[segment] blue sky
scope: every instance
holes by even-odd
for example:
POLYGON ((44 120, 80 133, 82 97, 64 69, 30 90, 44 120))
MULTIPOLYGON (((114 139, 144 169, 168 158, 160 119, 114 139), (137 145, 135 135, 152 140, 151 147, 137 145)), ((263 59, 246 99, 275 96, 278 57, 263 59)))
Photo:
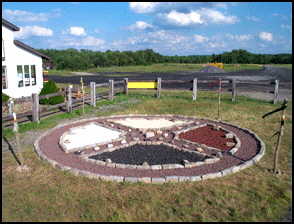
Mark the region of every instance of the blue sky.
POLYGON ((82 49, 87 49, 104 52, 108 50, 131 51, 150 49, 158 53, 171 56, 176 55, 208 55, 229 52, 234 49, 244 49, 252 53, 270 54, 287 53, 292 53, 292 2, 249 2, 245 3, 219 2, 100 2, 2 2, 2 18, 19 27, 21 31, 13 33, 16 39, 36 49, 65 49, 69 48, 82 49))

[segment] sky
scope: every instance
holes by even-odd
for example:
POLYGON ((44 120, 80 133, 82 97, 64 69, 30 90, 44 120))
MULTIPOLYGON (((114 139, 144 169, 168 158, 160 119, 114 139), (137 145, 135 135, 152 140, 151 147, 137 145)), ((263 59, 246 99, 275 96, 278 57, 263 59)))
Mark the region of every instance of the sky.
POLYGON ((36 49, 66 49, 70 48, 91 50, 104 52, 108 50, 115 51, 134 51, 152 49, 154 52, 169 56, 208 55, 230 52, 234 49, 244 49, 251 53, 258 54, 269 54, 292 53, 292 2, 243 2, 239 3, 233 2, 2 2, 2 18, 19 27, 20 31, 14 33, 14 38, 36 49))

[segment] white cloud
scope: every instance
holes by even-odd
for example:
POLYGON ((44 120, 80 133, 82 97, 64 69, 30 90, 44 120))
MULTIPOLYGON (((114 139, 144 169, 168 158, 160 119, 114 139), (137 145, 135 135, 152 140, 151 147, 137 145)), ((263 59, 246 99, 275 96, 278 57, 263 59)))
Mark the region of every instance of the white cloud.
POLYGON ((99 46, 105 44, 105 41, 104 40, 95 38, 91 36, 87 36, 89 37, 85 37, 82 41, 82 45, 85 46, 99 46))
POLYGON ((157 19, 155 23, 160 27, 175 28, 196 28, 203 27, 209 25, 231 25, 236 23, 240 21, 239 20, 236 16, 226 16, 222 13, 219 11, 211 9, 205 8, 201 8, 200 10, 192 11, 188 13, 184 13, 174 10, 168 13, 161 13, 157 14, 157 19))
POLYGON ((209 39, 210 38, 206 37, 200 35, 196 35, 195 33, 194 38, 195 42, 198 43, 203 43, 208 41, 209 39))
POLYGON ((252 35, 236 35, 226 34, 225 37, 227 39, 237 41, 247 41, 253 39, 252 35))
POLYGON ((20 31, 16 32, 14 32, 14 37, 17 38, 21 39, 25 39, 31 36, 53 36, 53 31, 50 29, 49 29, 42 27, 37 26, 33 25, 35 26, 30 26, 20 27, 20 31))
POLYGON ((220 48, 221 49, 226 47, 226 45, 225 44, 215 43, 208 43, 208 46, 211 48, 220 48))
POLYGON ((151 28, 152 30, 153 26, 145 22, 141 21, 137 21, 134 25, 129 26, 128 29, 132 31, 132 32, 138 30, 145 30, 147 28, 151 28))
POLYGON ((281 25, 281 28, 288 29, 289 29, 290 32, 292 32, 292 26, 288 25, 281 25))
POLYGON ((133 12, 138 13, 153 15, 155 16, 154 24, 160 27, 171 28, 178 28, 201 27, 212 24, 219 25, 228 24, 226 25, 234 24, 240 20, 237 17, 232 15, 225 15, 221 12, 214 9, 217 8, 227 9, 227 3, 211 2, 146 2, 140 3, 129 2, 129 7, 133 12))
POLYGON ((160 3, 154 2, 130 2, 129 5, 130 9, 136 13, 149 13, 154 11, 154 7, 158 4, 160 3))
POLYGON ((196 12, 192 12, 188 13, 187 14, 178 12, 174 10, 169 13, 165 15, 166 20, 171 23, 174 24, 182 26, 183 25, 200 24, 204 23, 203 22, 200 18, 200 14, 196 12))
POLYGON ((211 9, 201 9, 203 10, 199 10, 198 12, 201 16, 202 19, 206 21, 206 23, 215 24, 234 24, 240 21, 239 20, 236 16, 226 16, 219 11, 218 11, 211 9))
POLYGON ((257 18, 253 16, 247 16, 246 19, 251 21, 260 22, 261 22, 261 19, 257 18))
POLYGON ((85 33, 85 32, 83 27, 70 27, 69 32, 71 35, 82 36, 88 35, 85 33))
POLYGON ((264 31, 260 33, 259 36, 261 39, 268 41, 272 41, 273 39, 273 35, 274 34, 270 33, 264 31))
POLYGON ((11 22, 38 22, 36 21, 44 22, 53 17, 58 17, 61 15, 60 12, 50 13, 36 13, 18 10, 14 10, 5 9, 2 13, 2 17, 11 22))

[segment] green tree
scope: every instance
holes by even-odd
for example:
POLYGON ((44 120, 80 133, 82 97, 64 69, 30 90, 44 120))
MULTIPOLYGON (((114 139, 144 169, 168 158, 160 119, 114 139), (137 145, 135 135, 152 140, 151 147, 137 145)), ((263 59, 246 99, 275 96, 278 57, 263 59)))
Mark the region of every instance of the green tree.
MULTIPOLYGON (((55 83, 51 80, 47 81, 49 82, 45 82, 43 88, 41 89, 40 96, 49 94, 59 92, 59 90, 55 83)), ((65 102, 64 101, 64 96, 62 95, 57 95, 59 96, 55 96, 43 99, 40 100, 40 104, 50 105, 54 105, 65 102)))

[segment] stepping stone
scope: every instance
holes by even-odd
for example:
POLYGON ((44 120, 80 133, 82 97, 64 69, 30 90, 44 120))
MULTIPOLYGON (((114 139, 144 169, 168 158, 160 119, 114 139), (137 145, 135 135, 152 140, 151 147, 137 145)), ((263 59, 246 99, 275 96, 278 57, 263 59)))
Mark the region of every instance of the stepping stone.
POLYGON ((142 166, 148 166, 150 165, 146 162, 144 162, 143 161, 142 166))
POLYGON ((104 161, 107 163, 112 163, 112 160, 109 158, 108 158, 104 161))
POLYGON ((84 151, 77 151, 73 153, 76 155, 80 155, 84 154, 84 151))
POLYGON ((97 147, 94 147, 95 152, 96 151, 100 150, 100 147, 96 146, 97 147))
POLYGON ((220 130, 220 127, 219 126, 215 126, 214 125, 213 130, 220 130))
POLYGON ((163 132, 159 130, 155 132, 157 133, 155 134, 161 135, 163 132))
POLYGON ((218 157, 222 157, 222 153, 220 152, 216 152, 216 156, 218 157))
POLYGON ((235 146, 235 143, 231 142, 227 142, 226 145, 226 146, 231 147, 235 146))
POLYGON ((225 136, 225 137, 230 139, 234 137, 232 133, 227 133, 225 136))
POLYGON ((155 136, 155 133, 153 132, 147 132, 145 135, 146 138, 150 138, 155 136))
POLYGON ((197 148, 196 151, 201 152, 203 152, 203 149, 201 148, 197 148))

